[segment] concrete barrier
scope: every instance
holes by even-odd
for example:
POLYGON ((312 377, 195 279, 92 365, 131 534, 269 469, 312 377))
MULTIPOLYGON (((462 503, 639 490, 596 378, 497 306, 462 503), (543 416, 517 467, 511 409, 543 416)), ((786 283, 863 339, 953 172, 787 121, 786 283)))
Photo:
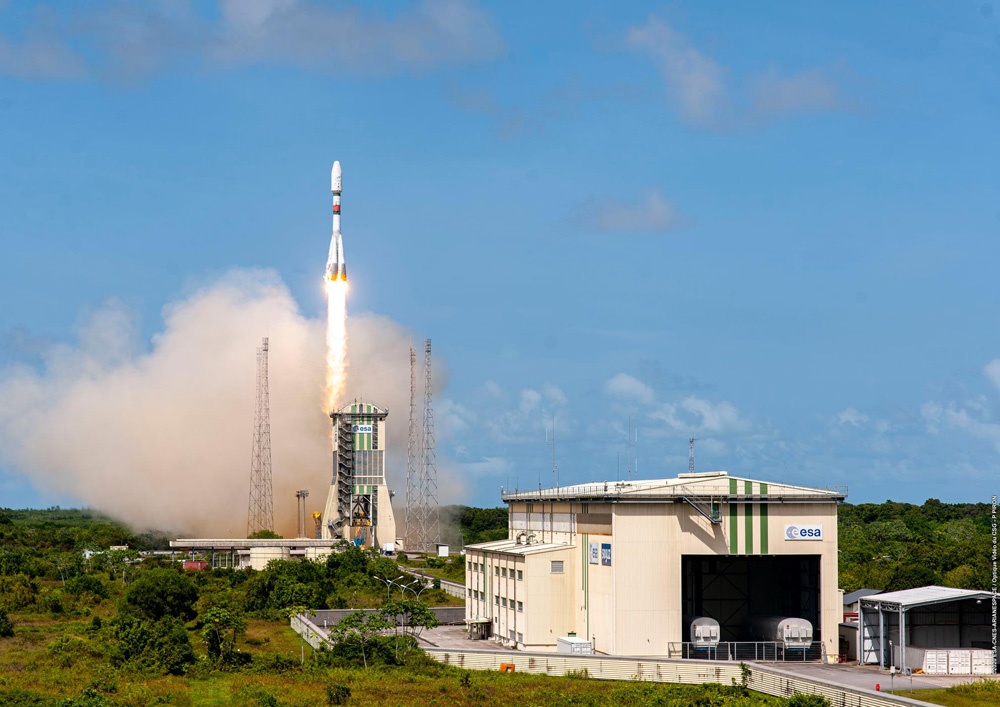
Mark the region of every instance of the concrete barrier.
MULTIPOLYGON (((311 623, 318 627, 335 625, 346 616, 355 610, 349 609, 338 609, 336 610, 315 610, 307 617, 311 623)), ((463 624, 465 616, 465 607, 429 607, 436 617, 440 624, 449 625, 463 624)), ((363 609, 367 613, 378 611, 377 609, 363 609)))
MULTIPOLYGON (((724 684, 740 683, 742 677, 740 663, 690 660, 601 656, 575 656, 563 654, 504 651, 425 649, 426 654, 443 663, 467 669, 498 671, 501 663, 513 663, 516 671, 557 676, 586 673, 592 679, 646 681, 683 684, 719 683, 724 684)), ((749 688, 768 695, 787 697, 797 694, 818 694, 827 698, 833 707, 897 707, 905 705, 927 707, 929 703, 807 677, 775 667, 750 664, 749 688)))

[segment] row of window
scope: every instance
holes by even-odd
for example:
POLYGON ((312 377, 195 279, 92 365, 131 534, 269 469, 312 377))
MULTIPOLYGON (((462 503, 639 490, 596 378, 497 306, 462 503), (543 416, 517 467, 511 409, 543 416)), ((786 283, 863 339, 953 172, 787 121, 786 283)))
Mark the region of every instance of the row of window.
MULTIPOLYGON (((494 566, 494 572, 495 576, 503 578, 515 578, 515 570, 513 569, 508 570, 506 567, 502 567, 494 566)), ((467 572, 481 572, 485 571, 485 566, 483 563, 468 561, 467 564, 467 572)), ((523 580, 523 570, 516 570, 516 580, 523 580)))
POLYGON ((523 634, 520 632, 515 633, 513 629, 508 630, 508 636, 510 640, 515 640, 515 636, 516 634, 516 641, 523 644, 523 634))
MULTIPOLYGON (((494 595, 495 604, 504 608, 514 608, 516 600, 510 599, 508 605, 508 599, 505 597, 501 597, 498 595, 494 595)), ((517 611, 523 613, 523 601, 517 601, 516 603, 517 611)))
MULTIPOLYGON (((501 597, 495 594, 494 598, 495 604, 504 608, 515 608, 515 600, 513 599, 508 600, 506 597, 501 597)), ((472 589, 467 589, 468 597, 477 600, 485 600, 485 593, 481 591, 472 589)), ((516 610, 523 613, 524 608, 523 601, 516 601, 516 610)))

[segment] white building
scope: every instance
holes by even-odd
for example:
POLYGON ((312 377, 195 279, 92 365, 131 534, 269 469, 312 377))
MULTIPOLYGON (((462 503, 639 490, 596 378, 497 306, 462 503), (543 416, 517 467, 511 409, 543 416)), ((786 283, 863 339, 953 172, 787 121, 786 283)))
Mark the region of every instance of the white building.
POLYGON ((598 483, 503 494, 509 506, 509 540, 466 546, 466 615, 470 628, 522 649, 554 651, 559 636, 577 636, 592 641, 596 652, 623 655, 668 655, 672 644, 684 642, 684 616, 708 616, 720 621, 723 642, 748 640, 743 625, 752 616, 782 616, 811 620, 824 654, 835 660, 843 609, 837 575, 837 506, 847 492, 791 486, 729 476, 726 472, 683 474, 674 479, 598 483))

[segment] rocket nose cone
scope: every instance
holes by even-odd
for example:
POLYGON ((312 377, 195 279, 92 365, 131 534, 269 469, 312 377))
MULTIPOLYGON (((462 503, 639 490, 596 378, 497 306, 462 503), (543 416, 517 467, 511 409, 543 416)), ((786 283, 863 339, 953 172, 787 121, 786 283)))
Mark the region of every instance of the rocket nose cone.
POLYGON ((334 161, 331 173, 331 185, 333 190, 338 191, 341 189, 342 177, 342 169, 339 161, 334 161))

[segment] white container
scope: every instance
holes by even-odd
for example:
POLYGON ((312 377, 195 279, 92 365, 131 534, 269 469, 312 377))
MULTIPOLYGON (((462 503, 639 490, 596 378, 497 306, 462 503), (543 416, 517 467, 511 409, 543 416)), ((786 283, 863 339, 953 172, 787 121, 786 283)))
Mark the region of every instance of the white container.
POLYGON ((447 558, 449 555, 449 551, 450 549, 448 545, 437 545, 437 557, 447 558))
POLYGON ((383 543, 382 550, 383 554, 388 555, 395 553, 395 544, 390 542, 388 543, 383 543))
POLYGON ((952 675, 970 675, 972 671, 971 658, 971 650, 962 650, 954 649, 948 651, 948 673, 952 675))
POLYGON ((589 655, 593 653, 593 647, 590 641, 576 637, 571 636, 567 637, 557 637, 557 653, 563 654, 580 655, 589 655))
POLYGON ((972 674, 977 675, 989 675, 993 674, 993 655, 991 650, 972 650, 972 674))

